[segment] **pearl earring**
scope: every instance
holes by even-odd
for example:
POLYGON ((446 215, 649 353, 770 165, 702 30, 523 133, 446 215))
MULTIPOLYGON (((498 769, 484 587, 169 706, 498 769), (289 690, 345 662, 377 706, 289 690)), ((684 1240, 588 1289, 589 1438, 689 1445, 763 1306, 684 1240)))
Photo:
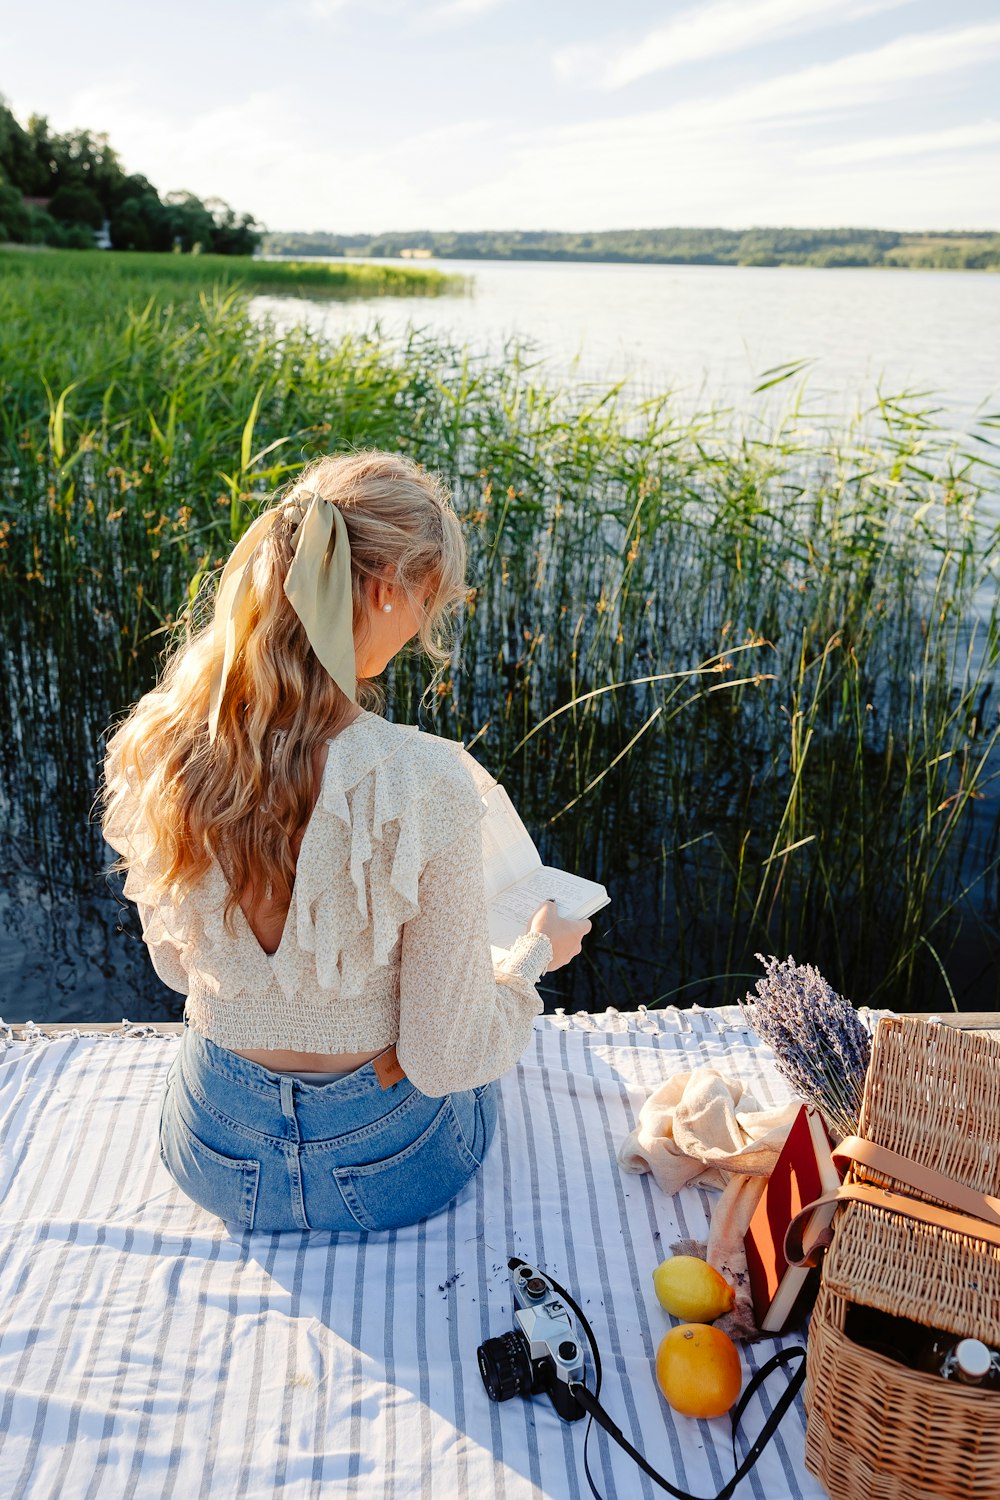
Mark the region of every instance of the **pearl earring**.
POLYGON ((388 603, 382 606, 384 612, 388 613, 392 611, 392 605, 388 603))

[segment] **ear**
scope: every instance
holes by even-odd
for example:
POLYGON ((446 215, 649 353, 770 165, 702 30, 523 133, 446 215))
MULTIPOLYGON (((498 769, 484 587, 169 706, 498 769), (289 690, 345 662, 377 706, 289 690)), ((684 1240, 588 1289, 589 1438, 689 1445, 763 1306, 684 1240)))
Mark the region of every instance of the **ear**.
POLYGON ((374 608, 380 611, 385 603, 392 601, 396 568, 391 564, 384 572, 373 579, 371 585, 371 596, 374 608))

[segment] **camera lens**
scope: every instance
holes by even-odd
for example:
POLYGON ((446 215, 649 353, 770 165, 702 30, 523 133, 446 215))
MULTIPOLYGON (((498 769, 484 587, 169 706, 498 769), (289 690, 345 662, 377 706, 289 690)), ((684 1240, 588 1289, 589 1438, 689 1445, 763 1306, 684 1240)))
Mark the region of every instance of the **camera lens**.
POLYGON ((533 1393, 534 1376, 523 1335, 515 1330, 488 1340, 477 1350, 480 1371, 488 1394, 493 1401, 507 1400, 518 1394, 529 1395, 533 1393))

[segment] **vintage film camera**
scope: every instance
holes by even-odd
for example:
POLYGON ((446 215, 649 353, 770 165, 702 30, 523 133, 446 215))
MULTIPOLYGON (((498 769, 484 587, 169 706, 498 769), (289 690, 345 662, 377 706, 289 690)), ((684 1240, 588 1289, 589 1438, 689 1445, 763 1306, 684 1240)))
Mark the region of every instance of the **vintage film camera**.
MULTIPOLYGON (((508 1258, 516 1327, 509 1333, 485 1341, 478 1349, 479 1368, 489 1397, 499 1402, 518 1394, 524 1397, 547 1393, 558 1415, 567 1422, 589 1414, 647 1475, 678 1500, 696 1500, 689 1493, 674 1486, 629 1442, 600 1403, 601 1364, 597 1345, 584 1313, 570 1293, 518 1256, 508 1258), (596 1380, 594 1392, 585 1384, 585 1360, 578 1325, 585 1331, 593 1358, 596 1380), (568 1303, 577 1317, 576 1323, 567 1308, 568 1303)), ((770 1375, 779 1368, 795 1366, 762 1427, 730 1479, 713 1500, 730 1500, 736 1487, 757 1462, 805 1381, 805 1348, 794 1346, 781 1349, 755 1372, 732 1411, 733 1451, 736 1458, 736 1433, 747 1402, 770 1375)), ((600 1499, 586 1460, 589 1423, 584 1440, 584 1467, 592 1493, 600 1499)))
POLYGON ((500 1402, 516 1395, 527 1397, 547 1393, 559 1417, 572 1422, 587 1414, 570 1388, 571 1383, 583 1384, 585 1372, 584 1352, 577 1327, 564 1301, 544 1274, 516 1256, 509 1259, 515 1328, 506 1334, 486 1340, 478 1349, 479 1368, 490 1399, 500 1402))

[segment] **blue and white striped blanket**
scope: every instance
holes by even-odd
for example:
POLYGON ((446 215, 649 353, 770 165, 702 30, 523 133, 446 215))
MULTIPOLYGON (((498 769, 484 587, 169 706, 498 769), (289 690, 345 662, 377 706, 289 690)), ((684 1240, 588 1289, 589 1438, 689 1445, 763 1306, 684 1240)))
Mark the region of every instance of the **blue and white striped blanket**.
MULTIPOLYGON (((587 1500, 583 1421, 564 1425, 545 1397, 492 1404, 478 1372, 477 1346, 513 1326, 506 1258, 514 1252, 543 1267, 572 1292, 591 1322, 605 1366, 601 1401, 627 1437, 673 1484, 712 1497, 733 1472, 728 1419, 700 1422, 672 1414, 654 1383, 654 1352, 671 1323, 654 1298, 651 1273, 677 1237, 705 1238, 712 1195, 694 1188, 668 1200, 648 1178, 623 1174, 615 1156, 650 1091, 669 1074, 706 1063, 743 1079, 764 1104, 789 1097, 764 1050, 729 1006, 726 1010, 540 1017, 522 1062, 502 1080, 498 1132, 482 1172, 445 1213, 416 1227, 366 1236, 326 1232, 234 1235, 184 1197, 160 1165, 156 1141, 160 1093, 179 1038, 125 1025, 122 1033, 8 1041, 0 1063, 0 1484, 4 1500, 304 1500, 333 1495, 398 1500, 587 1500)), ((826 1493, 803 1465, 804 1417, 800 1399, 737 1496, 762 1500, 811 1500, 826 1493)), ((596 1425, 588 1441, 591 1472, 605 1500, 661 1496, 661 1492, 596 1425)), ((767 1341, 741 1349, 747 1379, 779 1345, 767 1341)), ((767 1396, 755 1396, 744 1420, 752 1438, 770 1410, 767 1396)))

